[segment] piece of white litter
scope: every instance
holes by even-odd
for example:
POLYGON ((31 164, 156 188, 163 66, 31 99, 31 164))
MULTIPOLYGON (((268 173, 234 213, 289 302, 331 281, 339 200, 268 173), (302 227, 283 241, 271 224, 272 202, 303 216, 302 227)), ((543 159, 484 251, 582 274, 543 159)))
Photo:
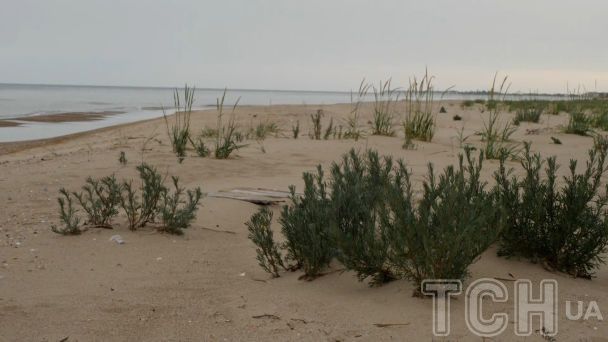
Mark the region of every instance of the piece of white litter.
POLYGON ((125 242, 121 236, 119 235, 114 235, 110 237, 110 241, 113 241, 117 243, 118 244, 124 244, 125 242))
POLYGON ((243 277, 247 274, 244 272, 239 275, 242 277, 243 277))
POLYGON ((162 257, 157 257, 156 259, 157 261, 161 261, 162 259, 162 257))

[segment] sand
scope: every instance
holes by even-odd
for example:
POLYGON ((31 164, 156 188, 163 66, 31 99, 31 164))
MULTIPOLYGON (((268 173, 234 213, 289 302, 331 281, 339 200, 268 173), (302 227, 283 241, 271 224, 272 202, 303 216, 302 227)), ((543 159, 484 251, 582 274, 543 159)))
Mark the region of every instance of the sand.
POLYGON ((66 122, 84 122, 89 121, 100 120, 112 115, 121 114, 126 113, 119 111, 105 111, 103 112, 71 112, 51 114, 35 115, 16 118, 10 118, 2 121, 14 122, 14 120, 29 122, 61 123, 66 122))
MULTIPOLYGON (((414 173, 414 181, 418 188, 430 161, 440 168, 455 162, 458 151, 457 131, 464 125, 464 135, 471 135, 482 126, 480 107, 462 110, 456 102, 444 102, 447 114, 438 114, 436 135, 432 143, 417 142, 416 150, 402 150, 402 132, 396 137, 369 136, 357 142, 350 140, 313 141, 308 138, 309 115, 319 108, 325 109, 325 124, 331 115, 337 123, 349 114, 350 105, 240 107, 236 114, 242 128, 263 120, 277 121, 284 133, 259 143, 254 141, 227 160, 195 157, 193 150, 182 164, 178 164, 169 146, 164 121, 159 119, 100 130, 45 142, 13 144, 0 155, 0 328, 0 341, 56 341, 68 337, 68 341, 251 341, 255 340, 360 341, 415 341, 432 339, 432 300, 411 297, 413 288, 407 281, 396 281, 378 288, 370 288, 349 272, 342 272, 339 264, 331 265, 334 272, 310 282, 298 280, 301 272, 285 273, 273 280, 257 265, 254 246, 248 239, 244 222, 259 208, 251 203, 221 198, 205 198, 194 225, 181 237, 158 233, 151 227, 130 233, 121 214, 115 221, 116 229, 90 229, 81 236, 67 237, 50 232, 50 225, 58 222, 56 197, 61 187, 77 191, 87 176, 99 177, 114 173, 119 179, 136 177, 135 166, 143 160, 179 177, 186 187, 201 186, 206 193, 236 187, 258 187, 286 189, 291 183, 302 189, 301 172, 312 170, 320 163, 326 167, 352 147, 362 149, 369 147, 405 160, 414 173), (303 134, 298 140, 291 139, 290 126, 300 120, 303 134), (115 234, 120 234, 126 242, 122 246, 108 240, 115 234), (117 160, 121 151, 126 153, 128 164, 122 167, 117 160), (463 116, 463 121, 452 121, 454 113, 463 116), (398 325, 378 328, 377 323, 398 325)), ((471 280, 487 277, 531 279, 536 286, 544 277, 559 281, 559 341, 579 340, 608 341, 608 327, 602 321, 567 321, 564 312, 565 300, 595 300, 608 315, 608 267, 602 267, 593 280, 575 279, 560 273, 553 273, 526 261, 499 259, 493 246, 471 268, 471 280)), ((534 151, 557 156, 565 173, 568 158, 585 158, 593 139, 560 133, 559 127, 567 121, 567 115, 543 115, 540 124, 522 124, 513 137, 518 141, 531 141, 534 151), (564 145, 552 145, 550 136, 558 137, 564 145), (536 128, 539 134, 525 134, 536 128)), ((469 332, 464 320, 464 300, 463 295, 451 305, 452 320, 450 340, 471 341, 482 340, 469 332)), ((513 336, 513 285, 505 281, 511 297, 507 303, 486 304, 486 313, 505 311, 510 314, 508 330, 495 340, 522 340, 513 336)), ((215 112, 194 113, 192 117, 194 130, 215 125, 215 112)), ((489 180, 497 165, 497 161, 486 161, 484 177, 489 180)), ((370 119, 369 107, 364 107, 362 125, 370 119)), ((544 341, 537 330, 528 340, 544 341)), ((472 135, 467 141, 479 145, 479 136, 472 135)), ((513 114, 504 113, 504 119, 511 119, 513 114)), ((277 218, 280 209, 277 205, 274 209, 277 218)))
POLYGON ((16 127, 22 125, 18 122, 17 122, 9 120, 0 120, 0 127, 16 127))
POLYGON ((106 111, 104 112, 73 112, 50 114, 36 115, 16 118, 0 119, 0 127, 16 127, 21 126, 25 122, 54 123, 77 122, 81 122, 101 120, 109 116, 124 113, 119 111, 106 111))

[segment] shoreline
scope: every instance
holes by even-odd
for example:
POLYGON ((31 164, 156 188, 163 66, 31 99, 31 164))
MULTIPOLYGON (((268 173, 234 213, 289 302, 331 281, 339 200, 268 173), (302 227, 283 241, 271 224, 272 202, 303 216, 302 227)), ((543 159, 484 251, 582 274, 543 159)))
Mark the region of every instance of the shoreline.
POLYGON ((4 156, 38 147, 55 145, 75 139, 99 133, 111 131, 117 129, 123 128, 154 121, 162 119, 162 118, 156 118, 146 119, 138 121, 119 124, 104 127, 100 127, 92 130, 88 130, 80 132, 68 134, 50 138, 37 139, 21 141, 4 142, 0 142, 0 156, 4 156))
MULTIPOLYGON (((48 145, 52 145, 78 138, 94 134, 132 126, 158 120, 163 120, 163 116, 122 123, 118 123, 110 125, 52 137, 28 140, 6 141, 0 141, 0 156, 3 156, 22 151, 48 145)), ((36 123, 65 124, 83 122, 101 121, 108 116, 101 118, 93 113, 74 112, 57 114, 59 117, 57 121, 52 118, 55 114, 49 114, 41 115, 42 120, 27 120, 36 123), (77 118, 79 120, 70 120, 71 117, 77 118)), ((344 103, 338 103, 334 104, 307 104, 303 105, 291 104, 255 105, 245 105, 237 107, 240 110, 257 110, 261 108, 268 110, 281 107, 295 107, 293 108, 306 107, 343 106, 350 104, 344 103)), ((21 126, 16 122, 17 125, 2 126, 3 123, 12 123, 18 121, 27 121, 22 119, 0 119, 0 128, 7 127, 9 128, 21 126)), ((193 115, 216 110, 215 108, 200 108, 192 111, 193 115)), ((461 102, 457 100, 441 101, 444 102, 461 102)), ((169 118, 174 116, 175 112, 167 115, 169 118)), ((125 112, 111 112, 115 114, 121 114, 125 112)))
MULTIPOLYGON (((87 127, 68 133, 48 137, 23 140, 14 140, 4 141, 0 140, 0 155, 8 154, 26 149, 40 146, 47 142, 52 142, 56 140, 64 140, 70 137, 76 137, 89 133, 96 133, 103 129, 109 129, 131 124, 135 124, 163 118, 164 116, 162 110, 157 109, 163 107, 143 107, 141 111, 137 112, 103 111, 105 112, 70 112, 54 114, 47 114, 36 116, 30 116, 22 118, 12 118, 0 119, 0 135, 3 129, 22 129, 28 127, 27 124, 36 125, 40 126, 29 126, 29 128, 53 128, 61 130, 71 124, 89 124, 93 122, 108 123, 110 124, 99 127, 87 127), (141 119, 134 118, 134 116, 143 113, 145 113, 141 119), (58 126, 41 126, 44 125, 55 125, 56 123, 58 126), (123 114, 127 116, 119 117, 123 114), (62 124, 67 126, 59 126, 62 124)), ((261 108, 268 110, 275 107, 318 107, 338 105, 349 105, 346 103, 336 103, 332 104, 281 104, 259 105, 244 105, 238 106, 238 110, 255 110, 261 108)), ((212 111, 216 110, 215 105, 200 107, 192 110, 192 114, 212 111)), ((166 117, 172 117, 175 113, 174 108, 168 108, 171 110, 166 117)), ((448 100, 442 102, 453 101, 459 101, 457 100, 448 100)))

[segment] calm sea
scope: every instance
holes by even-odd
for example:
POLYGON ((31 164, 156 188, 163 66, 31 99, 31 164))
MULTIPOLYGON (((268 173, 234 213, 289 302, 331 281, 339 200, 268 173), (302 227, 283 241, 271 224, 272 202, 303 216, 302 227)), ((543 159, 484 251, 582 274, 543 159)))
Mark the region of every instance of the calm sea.
MULTIPOLYGON (((18 119, 22 117, 49 114, 76 112, 125 112, 100 121, 65 123, 26 123, 18 127, 0 127, 0 142, 29 140, 53 137, 119 124, 163 116, 161 107, 168 108, 169 114, 173 105, 173 88, 126 87, 108 86, 76 86, 0 84, 0 119, 18 119)), ((266 90, 244 90, 235 89, 227 91, 226 105, 233 104, 238 98, 241 105, 304 104, 324 104, 347 103, 351 101, 350 92, 288 91, 266 90)), ((210 108, 214 106, 217 98, 222 95, 224 89, 196 89, 194 106, 198 109, 210 108)), ((469 95, 450 93, 443 99, 485 98, 480 95, 469 95)))

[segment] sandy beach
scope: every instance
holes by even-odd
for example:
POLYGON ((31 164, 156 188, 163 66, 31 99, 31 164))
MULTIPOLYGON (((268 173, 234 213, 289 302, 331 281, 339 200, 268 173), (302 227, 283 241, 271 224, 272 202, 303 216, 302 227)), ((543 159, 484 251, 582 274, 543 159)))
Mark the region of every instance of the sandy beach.
MULTIPOLYGON (((460 149, 456 135, 462 126, 469 143, 480 146, 480 137, 473 134, 482 127, 482 106, 462 108, 457 100, 442 103, 448 113, 437 114, 437 130, 432 143, 415 141, 416 149, 402 150, 403 132, 397 126, 397 137, 366 136, 358 141, 342 139, 309 140, 310 115, 320 108, 325 112, 324 122, 344 123, 351 105, 301 105, 241 106, 236 111, 238 126, 245 129, 265 120, 277 123, 282 132, 263 141, 251 141, 228 159, 200 158, 192 150, 179 165, 169 143, 164 120, 158 119, 124 125, 33 144, 28 142, 0 145, 0 233, 0 340, 5 341, 59 341, 69 336, 69 341, 201 341, 291 340, 320 341, 403 341, 440 340, 432 335, 432 300, 412 297, 411 283, 400 280, 373 289, 335 262, 328 274, 312 281, 298 280, 302 272, 284 272, 274 280, 256 263, 255 250, 244 224, 259 206, 231 199, 206 197, 191 228, 182 236, 162 234, 149 227, 129 232, 122 212, 114 222, 115 229, 92 228, 79 236, 61 236, 50 231, 51 224, 58 224, 57 194, 61 187, 77 191, 87 176, 99 177, 114 173, 118 179, 136 178, 135 166, 144 161, 169 174, 177 175, 188 189, 199 185, 205 193, 238 187, 255 187, 286 190, 291 183, 302 189, 302 172, 312 170, 319 164, 327 167, 352 147, 376 149, 382 154, 404 159, 413 173, 413 185, 418 191, 429 161, 439 169, 456 162, 460 149), (298 140, 291 137, 291 126, 299 120, 302 132, 298 140), (108 240, 117 233, 126 241, 121 245, 108 240), (124 151, 128 162, 124 167, 118 160, 120 152, 124 151), (451 119, 458 113, 462 121, 451 119)), ((513 335, 513 279, 531 279, 536 287, 542 278, 556 279, 559 284, 559 311, 563 313, 565 300, 597 301, 601 308, 608 308, 608 267, 602 266, 592 280, 576 279, 562 273, 550 272, 525 260, 498 258, 493 246, 472 265, 470 281, 481 278, 502 278, 511 296, 506 303, 487 304, 485 315, 505 310, 510 316, 508 329, 495 340, 524 340, 513 335)), ((546 156, 556 155, 563 175, 569 158, 584 160, 593 138, 562 133, 561 127, 568 121, 568 114, 553 115, 543 114, 539 124, 521 123, 512 139, 532 142, 532 149, 546 156), (564 144, 555 146, 549 137, 558 137, 564 144)), ((608 326, 596 320, 571 321, 560 315, 558 341, 608 341, 608 326)), ((451 302, 452 319, 450 340, 481 341, 469 331, 464 320, 464 297, 451 302)), ((216 111, 192 113, 193 131, 215 126, 216 111)), ((498 161, 486 161, 482 176, 491 183, 498 161)), ((361 123, 366 128, 371 117, 370 106, 363 105, 361 123)), ((544 341, 538 330, 526 340, 544 341)), ((504 112, 500 119, 511 120, 514 114, 504 112)), ((275 221, 281 205, 274 205, 275 221)))

